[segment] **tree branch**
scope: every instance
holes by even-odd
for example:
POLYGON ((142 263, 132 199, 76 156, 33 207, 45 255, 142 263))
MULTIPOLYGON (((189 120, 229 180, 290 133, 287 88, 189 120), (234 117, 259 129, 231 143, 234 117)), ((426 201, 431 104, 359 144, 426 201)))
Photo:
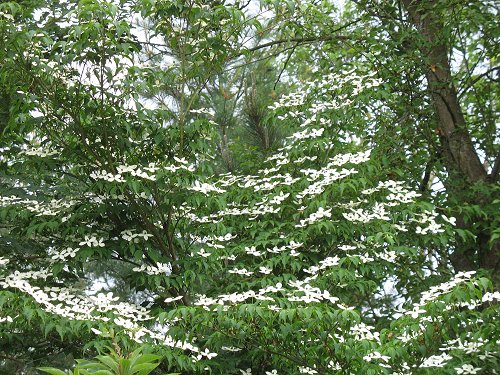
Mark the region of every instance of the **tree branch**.
POLYGON ((433 168, 434 164, 434 160, 431 159, 427 164, 425 169, 424 176, 421 183, 419 190, 419 191, 423 193, 424 192, 427 190, 432 173, 433 168))
POLYGON ((484 77, 497 70, 500 70, 500 66, 496 66, 487 70, 487 71, 477 76, 466 86, 462 88, 458 95, 458 97, 460 100, 462 96, 472 87, 480 80, 484 77))
POLYGON ((496 158, 492 171, 488 177, 488 179, 491 181, 489 182, 495 183, 498 178, 498 177, 500 170, 500 153, 499 153, 496 158))
POLYGON ((251 52, 281 44, 290 43, 297 43, 297 46, 304 43, 305 44, 309 43, 326 41, 339 40, 343 41, 353 39, 347 36, 333 35, 334 34, 345 29, 354 24, 360 21, 362 17, 356 19, 335 29, 331 31, 329 35, 319 36, 315 36, 296 38, 281 39, 275 40, 259 45, 246 49, 251 52))
POLYGON ((275 90, 277 85, 278 84, 280 80, 282 75, 286 68, 295 50, 298 45, 298 42, 291 50, 287 57, 287 58, 277 78, 273 87, 273 90, 275 90))

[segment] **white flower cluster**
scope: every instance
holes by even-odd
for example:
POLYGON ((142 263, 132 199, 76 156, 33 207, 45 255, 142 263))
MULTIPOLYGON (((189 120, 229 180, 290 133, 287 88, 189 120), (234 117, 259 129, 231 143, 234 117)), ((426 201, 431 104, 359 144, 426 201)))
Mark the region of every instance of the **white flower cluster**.
POLYGON ((139 242, 139 238, 142 238, 147 241, 149 238, 153 237, 153 235, 148 233, 144 230, 140 233, 138 233, 134 230, 125 230, 121 232, 121 238, 125 240, 131 242, 137 243, 139 242))
POLYGON ((315 196, 323 192, 326 186, 330 185, 333 182, 359 172, 355 171, 357 170, 344 168, 340 170, 336 168, 348 163, 353 164, 359 164, 368 161, 370 157, 370 151, 362 151, 364 152, 340 154, 330 159, 330 160, 324 168, 318 170, 314 169, 302 169, 301 172, 307 177, 307 181, 314 182, 301 192, 296 195, 296 198, 300 200, 307 196, 315 196))
POLYGON ((93 235, 85 235, 84 240, 78 243, 79 246, 96 247, 103 247, 105 246, 104 242, 104 238, 98 238, 96 234, 91 234, 93 235))
POLYGON ((366 340, 380 342, 380 336, 379 332, 373 330, 376 328, 374 327, 361 322, 356 324, 350 328, 350 334, 352 334, 356 340, 366 340))
POLYGON ((243 182, 237 185, 242 188, 254 187, 253 188, 254 191, 270 191, 275 190, 276 187, 281 186, 289 186, 299 180, 299 178, 294 178, 288 173, 284 175, 277 174, 269 177, 261 178, 255 178, 249 177, 245 178, 243 182))
POLYGON ((56 155, 58 154, 58 151, 52 150, 48 148, 38 147, 32 147, 25 150, 22 150, 19 154, 23 155, 22 154, 30 156, 46 157, 56 155))
POLYGON ((241 303, 249 299, 253 299, 266 301, 275 301, 272 297, 265 295, 268 293, 276 293, 281 292, 285 290, 282 285, 282 283, 278 283, 274 286, 269 286, 262 288, 257 291, 251 290, 242 293, 238 293, 226 294, 220 295, 215 298, 211 298, 204 295, 197 295, 194 305, 201 306, 208 310, 210 306, 217 305, 224 305, 227 303, 232 304, 241 303))
MULTIPOLYGON (((453 279, 447 282, 432 287, 427 291, 422 293, 420 301, 418 303, 414 303, 411 310, 402 310, 401 312, 405 315, 410 316, 415 319, 425 320, 430 321, 426 318, 420 318, 421 315, 427 312, 425 305, 435 301, 440 297, 451 292, 458 284, 469 281, 476 271, 470 271, 468 272, 458 272, 453 279)), ((462 344, 460 339, 449 341, 449 346, 440 348, 442 351, 457 349, 469 351, 469 353, 476 352, 478 347, 482 346, 484 340, 480 339, 473 343, 462 344)), ((417 331, 409 332, 405 331, 397 338, 406 343, 419 337, 425 329, 425 325, 421 324, 420 325, 421 332, 417 331)), ((469 302, 464 304, 460 304, 461 307, 475 308, 481 304, 474 301, 469 302)), ((445 307, 446 310, 450 310, 457 304, 447 304, 445 307)), ((431 357, 430 356, 429 363, 435 363, 432 361, 438 361, 438 359, 431 357)))
MULTIPOLYGON (((436 234, 444 232, 444 228, 442 224, 436 222, 436 219, 439 215, 434 211, 426 211, 421 214, 415 214, 416 218, 412 219, 412 221, 422 224, 429 225, 423 228, 421 226, 417 226, 416 233, 424 235, 429 233, 436 234)), ((450 223, 454 223, 454 218, 451 218, 446 220, 450 222, 450 223)), ((445 217, 443 214, 442 216, 444 219, 445 217)))
POLYGON ((268 107, 269 109, 274 110, 281 108, 295 107, 300 106, 304 104, 307 97, 307 93, 302 91, 301 92, 299 91, 300 92, 291 93, 287 95, 283 95, 279 100, 272 105, 268 107))
POLYGON ((116 175, 110 172, 108 172, 104 170, 100 170, 98 171, 94 171, 90 173, 89 177, 95 180, 102 180, 110 182, 125 182, 125 180, 121 174, 116 174, 116 175))
POLYGON ((204 357, 211 358, 218 355, 207 350, 202 350, 188 342, 175 340, 161 331, 157 332, 144 327, 139 323, 152 320, 152 318, 146 309, 137 305, 118 301, 118 297, 114 297, 112 293, 100 293, 94 296, 79 295, 75 289, 68 288, 52 287, 41 288, 30 284, 29 279, 47 278, 51 273, 45 270, 21 273, 17 271, 0 281, 0 288, 15 288, 31 296, 47 312, 73 320, 101 322, 109 322, 110 320, 106 313, 112 313, 114 317, 113 322, 124 328, 131 338, 139 343, 143 342, 143 337, 149 337, 158 344, 189 351, 194 353, 193 361, 197 361, 204 357))
POLYGON ((461 283, 465 281, 469 281, 476 272, 474 271, 469 271, 467 272, 460 272, 455 275, 453 279, 447 282, 431 287, 429 290, 422 293, 420 301, 418 305, 422 306, 430 302, 435 300, 441 296, 450 292, 454 288, 461 283))
POLYGON ((357 153, 349 153, 339 154, 330 159, 330 161, 327 165, 327 169, 333 166, 338 166, 336 167, 342 166, 348 163, 353 164, 359 164, 364 163, 370 160, 371 150, 362 151, 357 153))
MULTIPOLYGON (((11 14, 0 11, 0 17, 2 17, 9 20, 14 20, 14 18, 11 14)), ((18 93, 22 93, 22 91, 18 91, 18 93)))
POLYGON ((354 169, 346 169, 344 168, 340 171, 334 168, 334 169, 328 167, 320 170, 308 169, 304 169, 300 171, 307 176, 307 180, 312 183, 306 188, 302 191, 296 194, 296 199, 301 200, 307 196, 312 197, 316 196, 320 194, 324 191, 326 187, 330 185, 335 181, 342 179, 359 172, 354 169), (319 179, 320 176, 323 179, 319 179))
POLYGON ((2 266, 7 264, 11 261, 9 259, 4 257, 0 257, 0 266, 2 266))
MULTIPOLYGON (((237 237, 234 235, 230 234, 232 233, 228 233, 222 236, 209 236, 203 237, 192 236, 193 243, 201 244, 216 250, 220 249, 224 249, 226 247, 221 243, 229 241, 237 237)), ((196 253, 191 253, 191 256, 197 255, 202 257, 207 258, 212 255, 212 252, 207 252, 204 248, 200 248, 196 253)))
MULTIPOLYGON (((280 246, 275 246, 271 248, 265 248, 265 251, 257 250, 255 246, 245 247, 244 248, 245 253, 252 256, 259 257, 264 256, 265 252, 273 254, 278 254, 290 250, 290 256, 297 256, 301 253, 296 252, 295 250, 301 247, 304 244, 291 240, 288 244, 280 246)), ((261 269, 268 269, 265 267, 261 267, 261 269)), ((237 258, 235 254, 233 260, 237 258)), ((262 273, 266 273, 267 272, 258 271, 262 273)))
POLYGON ((304 156, 294 160, 293 163, 298 164, 300 164, 306 161, 315 161, 317 158, 317 156, 304 156))
POLYGON ((375 188, 366 189, 362 191, 362 194, 369 195, 379 191, 383 189, 386 189, 391 193, 386 196, 387 200, 391 202, 387 205, 394 206, 400 203, 412 203, 417 198, 422 195, 407 188, 403 182, 391 180, 387 181, 380 181, 375 188))
POLYGON ((291 135, 288 139, 297 140, 308 139, 321 137, 322 136, 325 129, 324 128, 321 128, 317 129, 306 129, 302 131, 297 132, 291 135))
POLYGON ((168 166, 163 167, 164 170, 174 173, 180 170, 184 170, 190 172, 194 172, 196 169, 195 165, 191 164, 184 158, 179 158, 174 156, 174 161, 178 163, 179 164, 172 164, 168 166))
POLYGON ((391 358, 388 356, 383 355, 379 352, 378 351, 374 351, 364 356, 363 359, 364 360, 368 362, 370 362, 373 360, 379 360, 383 361, 387 363, 391 358))
POLYGON ((318 266, 312 266, 307 269, 304 269, 304 272, 314 275, 316 275, 318 272, 327 268, 337 266, 339 263, 340 259, 337 255, 333 257, 328 257, 320 261, 318 266))
POLYGON ((310 374, 314 375, 319 373, 314 369, 309 367, 299 366, 299 368, 298 369, 301 374, 310 374))
POLYGON ((284 165, 289 164, 291 159, 289 155, 284 152, 285 150, 284 148, 280 148, 277 153, 275 153, 267 158, 266 161, 267 163, 273 162, 273 164, 279 167, 280 167, 284 165))
POLYGON ((251 255, 258 257, 263 255, 264 253, 261 251, 257 251, 255 246, 250 246, 252 247, 245 247, 244 249, 246 253, 246 254, 251 255))
POLYGON ((383 82, 381 80, 372 78, 376 73, 376 71, 366 75, 360 75, 353 70, 344 74, 331 73, 318 83, 315 83, 316 87, 322 87, 321 92, 325 93, 331 91, 333 91, 347 87, 354 86, 351 92, 345 92, 337 93, 331 102, 322 101, 311 105, 311 113, 317 113, 329 110, 333 110, 343 108, 350 106, 354 103, 354 97, 360 94, 364 90, 378 86, 383 82), (332 86, 331 82, 336 82, 336 86, 332 86))
POLYGON ((188 188, 189 190, 194 191, 200 192, 206 195, 209 195, 209 193, 213 192, 221 194, 222 193, 226 192, 225 190, 218 188, 212 184, 201 182, 197 180, 196 180, 190 188, 188 188))
POLYGON ((23 201, 22 199, 16 196, 12 195, 13 196, 0 196, 0 207, 6 207, 20 202, 23 201))
POLYGON ((144 272, 149 275, 151 276, 158 275, 165 275, 169 276, 170 275, 172 271, 172 267, 170 263, 157 263, 153 266, 154 265, 144 265, 144 264, 139 267, 134 267, 132 270, 136 272, 144 272))
POLYGON ((204 248, 201 248, 197 253, 197 255, 202 257, 207 258, 212 255, 212 253, 206 252, 204 248))
POLYGON ((68 209, 74 206, 77 202, 71 199, 70 200, 58 199, 60 200, 54 199, 44 203, 36 202, 35 204, 25 207, 30 211, 36 213, 36 216, 55 216, 63 211, 68 209))
POLYGON ((486 292, 482 297, 481 303, 487 302, 500 301, 500 292, 498 291, 494 291, 496 292, 486 292))
POLYGON ((182 296, 178 296, 176 297, 167 298, 163 301, 166 303, 170 303, 175 301, 180 300, 184 297, 182 296))
POLYGON ((250 276, 254 273, 250 271, 249 271, 245 268, 237 269, 239 268, 235 268, 233 269, 228 271, 228 273, 241 275, 246 276, 250 276))
POLYGON ((447 354, 447 353, 443 353, 439 355, 433 355, 429 357, 424 360, 420 367, 425 368, 441 368, 445 366, 453 357, 447 354))
POLYGON ((291 283, 296 287, 295 291, 287 293, 288 300, 292 302, 303 302, 307 304, 315 302, 328 301, 332 303, 337 303, 339 300, 339 298, 330 295, 329 290, 322 290, 316 287, 314 287, 306 283, 295 283, 291 283))
POLYGON ((264 267, 266 266, 263 266, 259 267, 259 272, 266 275, 270 274, 273 271, 272 268, 264 267))
POLYGON ((410 316, 414 319, 416 319, 420 316, 419 315, 426 313, 427 311, 424 309, 418 304, 414 303, 413 306, 412 310, 406 311, 405 314, 410 316))
MULTIPOLYGON (((273 192, 280 186, 288 186, 303 180, 299 178, 294 178, 288 173, 261 177, 257 176, 237 176, 227 173, 216 183, 222 187, 228 187, 236 184, 241 188, 251 188, 255 191, 268 191, 272 192, 270 196, 264 196, 260 202, 255 203, 253 207, 243 205, 239 207, 229 204, 227 209, 219 211, 210 215, 200 217, 194 214, 190 208, 182 207, 183 215, 195 222, 204 223, 218 223, 228 216, 249 216, 252 221, 262 215, 279 213, 282 202, 288 198, 291 194, 280 191, 277 195, 273 192)), ((313 196, 321 193, 332 182, 358 172, 353 169, 343 169, 339 171, 335 168, 346 163, 358 164, 369 160, 370 154, 369 150, 361 152, 338 155, 330 159, 327 167, 319 170, 309 169, 301 171, 307 176, 307 181, 314 182, 303 191, 297 194, 296 198, 300 200, 306 196, 313 196)), ((220 192, 224 190, 213 184, 204 184, 197 182, 194 189, 207 194, 211 191, 220 192)), ((285 152, 280 152, 267 159, 269 161, 282 165, 290 162, 290 158, 285 152)), ((259 172, 265 175, 271 170, 264 170, 259 172)), ((306 226, 306 221, 301 224, 306 226)), ((279 167, 272 170, 277 171, 279 167)))
POLYGON ((388 180, 386 181, 379 181, 378 185, 376 187, 368 189, 363 190, 361 193, 365 195, 370 195, 381 190, 386 189, 395 194, 406 190, 404 182, 400 181, 388 180))
POLYGON ((63 261, 67 260, 69 258, 74 258, 79 250, 81 248, 77 248, 67 247, 57 252, 53 255, 52 255, 51 259, 57 261, 55 260, 63 261))
POLYGON ((367 223, 371 221, 376 219, 383 220, 387 221, 391 219, 388 215, 388 213, 385 208, 385 204, 377 202, 368 210, 349 208, 350 212, 348 213, 342 213, 343 217, 347 220, 353 222, 367 223))
POLYGON ((376 253, 376 257, 380 259, 384 260, 391 263, 395 263, 397 258, 397 255, 395 251, 389 250, 384 251, 379 253, 376 253))
POLYGON ((137 177, 153 181, 156 180, 155 172, 160 169, 160 168, 153 163, 149 163, 149 165, 144 167, 140 167, 137 165, 121 165, 117 166, 117 174, 114 174, 105 170, 91 172, 90 177, 94 179, 99 179, 104 180, 110 182, 125 182, 124 174, 129 172, 131 176, 137 177), (147 172, 152 174, 145 173, 147 172))
POLYGON ((199 109, 192 109, 189 111, 190 113, 199 114, 208 114, 208 115, 213 117, 215 116, 215 112, 213 109, 201 108, 199 109))
POLYGON ((7 197, 3 196, 0 199, 0 207, 17 206, 22 207, 31 212, 35 213, 37 217, 46 216, 55 216, 59 214, 63 211, 68 209, 74 206, 77 202, 71 199, 53 199, 49 201, 41 201, 30 199, 22 199, 18 197, 14 196, 7 197))
POLYGON ((277 213, 280 211, 280 207, 276 207, 269 205, 265 205, 263 204, 252 208, 246 207, 230 207, 224 210, 219 211, 216 213, 206 216, 199 217, 185 209, 185 216, 194 222, 203 223, 218 223, 222 221, 225 217, 230 216, 250 216, 250 219, 254 220, 261 215, 272 213, 277 213))
POLYGON ((306 226, 310 225, 319 220, 326 217, 326 218, 330 218, 332 214, 331 213, 331 208, 325 210, 323 207, 319 207, 317 211, 313 213, 308 217, 306 219, 300 220, 300 223, 295 225, 296 228, 306 227, 306 226))
POLYGON ((456 372, 458 375, 463 374, 477 374, 482 369, 473 366, 469 364, 463 364, 461 367, 457 368, 455 368, 456 372))
MULTIPOLYGON (((302 106, 310 96, 313 102, 310 106, 310 109, 302 112, 316 114, 328 110, 343 108, 352 104, 355 96, 359 95, 362 91, 370 88, 379 86, 383 82, 379 79, 373 78, 376 72, 361 75, 353 70, 339 73, 335 72, 326 75, 320 80, 316 80, 309 82, 297 92, 282 97, 269 108, 273 110, 281 108, 288 108, 302 106), (323 100, 318 102, 316 98, 321 98, 323 94, 330 93, 339 90, 340 88, 343 92, 336 92, 333 101, 327 102, 323 100), (346 91, 345 88, 352 87, 352 91, 346 91), (334 81, 337 85, 331 85, 334 81)), ((301 112, 288 110, 286 114, 277 118, 284 119, 291 117, 298 117, 301 112)))
POLYGON ((272 248, 266 248, 266 251, 273 254, 278 254, 285 251, 290 250, 291 250, 290 255, 294 254, 298 254, 294 251, 299 248, 304 244, 293 240, 291 240, 288 244, 278 247, 279 246, 275 246, 272 248))
POLYGON ((269 204, 274 206, 279 205, 287 199, 290 195, 290 193, 284 193, 280 191, 280 193, 271 198, 268 202, 269 204))
POLYGON ((480 352, 482 346, 483 346, 490 341, 480 337, 475 339, 475 341, 464 341, 460 338, 449 340, 446 345, 440 348, 441 351, 461 350, 465 352, 466 354, 470 354, 480 352))

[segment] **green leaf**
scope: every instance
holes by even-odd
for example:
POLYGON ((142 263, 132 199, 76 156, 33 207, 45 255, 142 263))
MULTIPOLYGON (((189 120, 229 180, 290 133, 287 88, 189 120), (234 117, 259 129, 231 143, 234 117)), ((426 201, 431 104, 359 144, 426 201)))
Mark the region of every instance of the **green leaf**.
POLYGON ((109 356, 105 356, 99 355, 101 356, 97 356, 96 359, 103 363, 113 371, 115 371, 117 374, 119 371, 119 365, 117 361, 113 358, 109 356))
POLYGON ((69 374, 61 370, 55 368, 45 367, 41 367, 36 369, 47 373, 53 375, 67 375, 69 374))
POLYGON ((131 374, 146 375, 153 371, 156 367, 158 367, 160 363, 142 363, 140 364, 135 365, 130 369, 131 373, 131 374))

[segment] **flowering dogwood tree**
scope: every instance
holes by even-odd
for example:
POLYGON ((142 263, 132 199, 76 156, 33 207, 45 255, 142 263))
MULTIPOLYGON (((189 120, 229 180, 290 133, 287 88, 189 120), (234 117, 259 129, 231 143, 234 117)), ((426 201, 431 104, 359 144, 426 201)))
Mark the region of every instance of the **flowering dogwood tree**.
POLYGON ((2 32, 12 49, 2 51, 2 79, 15 88, 16 100, 7 140, 2 145, 2 192, 0 207, 4 240, 0 262, 0 330, 2 365, 30 352, 54 354, 71 342, 96 351, 109 344, 129 349, 144 345, 162 357, 161 371, 234 374, 360 374, 493 373, 498 366, 498 302, 500 296, 483 270, 455 272, 446 258, 455 239, 455 218, 431 203, 405 181, 387 173, 372 146, 360 139, 357 131, 349 131, 349 121, 366 117, 368 102, 376 113, 384 111, 384 81, 365 67, 318 73, 318 79, 296 84, 297 90, 280 98, 269 109, 271 118, 292 131, 278 150, 249 173, 214 174, 217 131, 213 110, 196 106, 204 82, 230 54, 227 45, 216 47, 222 26, 235 39, 245 16, 238 4, 209 6, 194 1, 186 10, 182 1, 150 5, 167 21, 157 23, 158 32, 171 32, 178 36, 169 40, 178 55, 164 73, 137 64, 139 45, 126 18, 136 14, 130 2, 118 7, 108 2, 82 1, 60 16, 67 21, 62 33, 40 26, 18 5, 11 3, 0 8, 2 32), (127 299, 106 290, 93 291, 97 267, 119 268, 131 291, 127 299), (177 113, 166 106, 147 106, 141 93, 156 86, 159 80, 176 92, 177 113), (23 334, 34 337, 33 342, 23 342, 23 334), (197 70, 196 61, 207 63, 197 70))

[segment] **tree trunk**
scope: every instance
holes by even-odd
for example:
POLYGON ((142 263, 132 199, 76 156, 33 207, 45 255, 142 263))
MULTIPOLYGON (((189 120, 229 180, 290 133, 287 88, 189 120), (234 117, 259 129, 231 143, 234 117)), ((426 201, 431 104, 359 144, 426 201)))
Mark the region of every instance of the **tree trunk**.
MULTIPOLYGON (((464 193, 477 183, 487 183, 487 172, 480 160, 474 147, 463 116, 458 99, 457 91, 453 83, 448 55, 451 50, 441 32, 443 25, 434 6, 436 1, 401 0, 413 24, 421 35, 424 46, 423 50, 426 60, 426 76, 428 87, 435 110, 438 126, 436 131, 440 136, 444 162, 448 173, 448 193, 462 204, 474 204, 487 205, 492 197, 468 194, 464 193)), ((474 233, 477 237, 475 244, 464 244, 458 246, 450 258, 455 270, 468 270, 480 267, 488 269, 495 274, 499 267, 498 242, 493 244, 493 249, 489 245, 490 234, 484 231, 474 233)), ((462 217, 457 217, 457 226, 462 229, 472 229, 472 223, 467 221, 462 217)))

